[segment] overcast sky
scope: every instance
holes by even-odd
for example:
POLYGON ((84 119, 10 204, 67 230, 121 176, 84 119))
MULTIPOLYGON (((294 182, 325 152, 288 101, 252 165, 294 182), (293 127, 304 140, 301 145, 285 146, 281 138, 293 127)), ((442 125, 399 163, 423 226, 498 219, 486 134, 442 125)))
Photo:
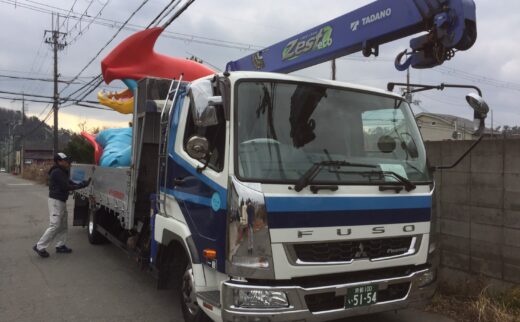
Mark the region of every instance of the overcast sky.
MULTIPOLYGON (((371 2, 370 0, 287 0, 283 1, 265 0, 261 1, 243 0, 196 0, 194 4, 167 29, 169 33, 159 39, 155 50, 163 54, 180 57, 195 55, 214 66, 223 69, 228 61, 235 60, 253 52, 257 46, 267 46, 292 36, 371 2)), ((143 1, 135 0, 0 0, 0 75, 42 78, 52 78, 52 49, 43 41, 44 30, 51 29, 51 15, 48 11, 58 11, 65 17, 73 5, 72 18, 60 20, 61 31, 68 33, 66 39, 68 46, 59 53, 59 72, 64 79, 75 77, 118 30, 112 25, 100 25, 101 18, 124 22, 143 1), (85 13, 91 17, 99 17, 90 26, 87 18, 78 19, 85 13)), ((458 52, 454 59, 437 68, 426 70, 411 70, 412 82, 434 84, 443 83, 462 83, 480 86, 493 112, 494 125, 520 125, 520 15, 520 0, 476 0, 478 37, 477 42, 468 52, 458 52)), ((393 60, 396 54, 408 47, 409 39, 402 39, 380 47, 380 57, 367 59, 357 54, 338 59, 337 80, 385 88, 388 81, 405 81, 406 74, 395 70, 393 60)), ((427 92, 413 97, 421 102, 413 110, 450 114, 472 119, 472 113, 464 101, 465 90, 451 90, 442 92, 427 92)), ((123 126, 129 118, 113 111, 104 111, 75 106, 60 109, 60 127, 76 129, 79 122, 87 120, 87 125, 123 126)), ((52 96, 53 82, 27 81, 0 77, 0 90, 52 96)), ((171 0, 149 0, 129 22, 134 25, 146 26, 171 0)), ((129 30, 123 30, 80 76, 78 80, 83 82, 100 73, 100 61, 122 40, 133 33, 129 30)), ((330 78, 330 64, 326 63, 294 74, 322 78, 330 78)), ((40 115, 47 105, 33 102, 28 104, 30 115, 40 115)), ((20 109, 21 103, 0 98, 0 107, 20 109)), ((82 85, 72 85, 63 91, 63 97, 82 85)), ((123 83, 113 82, 112 86, 121 87, 123 83)), ((93 94, 87 99, 97 100, 93 94)), ((60 83, 60 91, 66 85, 60 83)), ((488 127, 492 123, 488 117, 488 127)))

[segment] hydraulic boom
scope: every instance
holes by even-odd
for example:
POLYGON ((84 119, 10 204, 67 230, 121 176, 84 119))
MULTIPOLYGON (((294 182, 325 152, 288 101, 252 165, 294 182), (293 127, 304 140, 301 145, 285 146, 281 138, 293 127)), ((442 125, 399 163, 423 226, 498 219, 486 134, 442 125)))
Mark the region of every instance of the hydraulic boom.
POLYGON ((410 36, 422 32, 428 32, 410 41, 411 52, 405 51, 397 56, 395 65, 398 70, 405 70, 409 67, 418 68, 429 68, 439 65, 453 57, 456 50, 468 50, 475 42, 477 37, 475 4, 473 0, 379 0, 283 41, 235 61, 229 62, 225 69, 229 71, 260 71, 286 73, 312 66, 336 58, 361 51, 365 56, 378 55, 379 45, 410 36), (404 63, 400 62, 404 55, 408 56, 404 63))

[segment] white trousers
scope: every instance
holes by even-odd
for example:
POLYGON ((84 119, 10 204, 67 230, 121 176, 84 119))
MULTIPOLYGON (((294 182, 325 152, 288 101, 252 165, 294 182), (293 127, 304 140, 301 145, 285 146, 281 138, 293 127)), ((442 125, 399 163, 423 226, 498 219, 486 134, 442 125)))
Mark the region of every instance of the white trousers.
POLYGON ((37 244, 37 249, 40 250, 46 249, 49 246, 53 239, 56 241, 56 247, 59 247, 65 245, 67 237, 68 225, 68 215, 66 206, 65 202, 55 199, 49 198, 48 201, 48 205, 50 217, 50 221, 49 226, 40 239, 37 244))

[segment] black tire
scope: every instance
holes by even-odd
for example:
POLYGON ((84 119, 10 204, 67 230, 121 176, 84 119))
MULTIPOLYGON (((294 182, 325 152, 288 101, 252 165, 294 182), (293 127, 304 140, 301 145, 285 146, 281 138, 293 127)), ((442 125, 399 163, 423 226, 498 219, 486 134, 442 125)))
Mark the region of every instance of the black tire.
POLYGON ((196 300, 192 267, 190 262, 186 259, 187 264, 183 265, 184 268, 181 272, 177 273, 179 294, 180 302, 184 319, 185 322, 211 322, 211 320, 204 312, 199 306, 196 300))
POLYGON ((90 243, 95 245, 99 244, 103 244, 107 242, 106 238, 97 231, 98 219, 100 210, 96 211, 90 209, 89 212, 87 229, 88 239, 90 243))

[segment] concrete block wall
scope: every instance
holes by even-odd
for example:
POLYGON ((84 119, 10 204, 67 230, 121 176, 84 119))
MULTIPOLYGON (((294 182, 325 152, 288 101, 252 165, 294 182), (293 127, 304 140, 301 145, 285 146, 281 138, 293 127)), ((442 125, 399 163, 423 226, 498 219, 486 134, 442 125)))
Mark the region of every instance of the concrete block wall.
MULTIPOLYGON (((435 175, 436 181, 436 192, 434 198, 434 212, 435 222, 441 247, 441 279, 450 282, 455 278, 459 280, 463 277, 469 279, 483 278, 498 285, 520 284, 520 139, 491 139, 482 141, 457 167, 449 170, 438 171, 435 175)), ((448 165, 453 163, 474 141, 443 141, 426 143, 430 165, 448 165)))

